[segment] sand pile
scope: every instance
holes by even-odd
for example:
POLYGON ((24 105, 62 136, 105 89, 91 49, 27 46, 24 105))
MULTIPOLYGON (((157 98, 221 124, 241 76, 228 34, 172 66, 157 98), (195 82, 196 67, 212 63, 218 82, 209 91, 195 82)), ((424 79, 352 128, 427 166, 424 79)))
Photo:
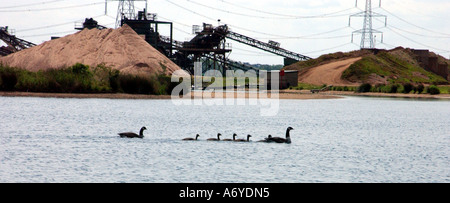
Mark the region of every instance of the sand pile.
POLYGON ((86 64, 92 67, 101 64, 117 69, 124 73, 135 74, 150 74, 163 73, 170 75, 175 71, 181 68, 150 45, 132 29, 129 26, 125 25, 118 29, 108 29, 102 30, 94 29, 90 30, 86 29, 77 33, 58 39, 46 42, 38 46, 30 48, 8 56, 0 58, 0 62, 6 65, 26 69, 31 71, 35 71, 68 67, 78 63, 86 64))
POLYGON ((325 84, 339 86, 354 86, 361 85, 358 83, 353 83, 341 78, 344 71, 349 68, 352 64, 361 59, 361 57, 352 58, 333 62, 328 63, 304 70, 299 73, 299 82, 304 83, 317 85, 321 85, 325 84))

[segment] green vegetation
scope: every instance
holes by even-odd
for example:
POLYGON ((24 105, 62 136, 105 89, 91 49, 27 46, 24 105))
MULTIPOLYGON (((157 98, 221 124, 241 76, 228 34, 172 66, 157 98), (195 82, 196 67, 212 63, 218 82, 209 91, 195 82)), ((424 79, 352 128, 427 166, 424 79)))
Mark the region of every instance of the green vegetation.
POLYGON ((39 92, 62 93, 119 93, 142 94, 148 94, 165 95, 170 94, 172 90, 177 84, 171 83, 171 78, 162 74, 147 77, 125 74, 121 74, 120 71, 112 69, 103 65, 99 65, 96 67, 91 67, 78 63, 70 67, 59 69, 50 69, 45 71, 31 72, 26 70, 0 65, 0 91, 20 91, 39 92))
POLYGON ((409 94, 414 88, 414 86, 410 83, 405 84, 403 85, 403 89, 402 93, 407 94, 409 94))
MULTIPOLYGON (((406 83, 408 84, 394 84, 388 85, 378 84, 374 86, 373 86, 369 84, 363 84, 357 88, 356 92, 361 92, 359 93, 368 92, 389 93, 397 93, 412 94, 410 93, 417 94, 425 93, 432 94, 438 94, 445 93, 447 94, 450 89, 450 86, 439 86, 439 87, 432 85, 425 89, 424 85, 420 84, 416 86, 410 83, 406 83), (426 90, 425 92, 423 91, 426 90)), ((337 90, 335 89, 339 87, 333 87, 335 91, 345 91, 343 90, 337 90)))
MULTIPOLYGON (((415 94, 420 94, 424 93, 433 94, 449 94, 450 90, 450 86, 438 86, 432 85, 426 88, 423 84, 414 85, 410 83, 402 84, 392 84, 386 85, 382 84, 372 85, 366 83, 359 86, 360 87, 355 87, 349 86, 351 87, 343 86, 345 87, 338 86, 334 86, 329 90, 334 91, 352 91, 362 93, 366 92, 383 93, 394 93, 415 94)), ((301 84, 304 86, 315 87, 313 88, 306 88, 309 89, 320 89, 319 86, 310 86, 307 84, 301 84)))
MULTIPOLYGON (((248 87, 250 85, 254 86, 259 84, 259 78, 251 77, 252 78, 246 77, 217 77, 203 76, 200 78, 198 78, 198 80, 202 80, 203 84, 202 83, 203 87, 216 88, 234 87, 235 86, 239 84, 239 87, 243 86, 248 87), (222 83, 219 82, 221 79, 222 83)), ((195 81, 195 77, 191 77, 191 84, 194 85, 195 81)))
POLYGON ((402 52, 398 51, 386 52, 388 51, 382 51, 375 55, 369 55, 364 57, 350 66, 347 70, 343 72, 342 78, 353 82, 362 81, 369 81, 374 75, 385 80, 391 84, 423 83, 440 84, 448 84, 447 80, 433 73, 427 71, 421 67, 417 63, 411 62, 415 60, 410 56, 402 52))
POLYGON ((440 94, 440 90, 438 89, 439 88, 433 85, 429 86, 427 89, 427 93, 432 94, 430 95, 435 95, 440 94))
POLYGON ((349 86, 334 86, 329 90, 336 91, 349 91, 356 92, 358 88, 359 87, 349 86))
POLYGON ((438 86, 438 88, 441 94, 450 94, 450 86, 438 86))
POLYGON ((326 54, 319 57, 318 58, 299 62, 286 67, 283 69, 290 70, 296 70, 300 71, 321 65, 335 61, 349 59, 349 58, 358 57, 370 54, 371 52, 364 50, 360 51, 359 49, 358 51, 346 52, 347 53, 339 52, 330 54, 326 54))
POLYGON ((315 85, 304 83, 299 83, 297 87, 290 87, 290 89, 299 90, 306 90, 319 89, 323 89, 321 88, 328 86, 325 84, 321 86, 319 85, 315 85))
POLYGON ((363 93, 366 92, 370 92, 372 88, 372 85, 367 83, 361 85, 357 88, 357 92, 363 93))
POLYGON ((269 71, 274 70, 279 70, 283 68, 283 65, 277 65, 261 64, 253 64, 243 63, 245 64, 253 67, 260 70, 265 70, 269 71))

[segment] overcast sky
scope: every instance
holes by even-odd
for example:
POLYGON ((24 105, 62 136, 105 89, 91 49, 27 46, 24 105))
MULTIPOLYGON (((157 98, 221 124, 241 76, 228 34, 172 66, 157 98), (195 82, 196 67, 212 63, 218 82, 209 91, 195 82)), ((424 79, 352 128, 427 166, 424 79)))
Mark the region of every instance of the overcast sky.
MULTIPOLYGON (((363 18, 353 16, 349 27, 349 16, 363 11, 366 2, 362 0, 358 1, 358 7, 355 7, 355 0, 245 0, 148 0, 148 6, 149 12, 158 14, 158 20, 174 22, 174 39, 182 41, 192 39, 192 25, 201 25, 203 22, 218 25, 217 19, 221 19, 221 24, 227 24, 235 32, 264 41, 273 40, 281 43, 281 47, 299 53, 315 58, 323 54, 341 51, 358 50, 362 35, 355 34, 352 42, 352 32, 362 28, 363 18)), ((385 33, 376 35, 376 47, 389 49, 399 46, 421 49, 429 49, 447 58, 450 56, 450 0, 400 0, 382 1, 381 8, 378 1, 372 0, 372 11, 387 16, 387 27, 383 17, 373 18, 373 28, 385 33)), ((38 44, 48 40, 53 36, 63 36, 76 32, 74 28, 75 22, 82 22, 87 17, 94 17, 100 24, 113 28, 115 24, 118 2, 113 0, 108 3, 107 15, 105 15, 105 0, 0 0, 0 26, 8 26, 15 31, 16 36, 38 44)), ((230 58, 246 62, 268 64, 282 64, 284 58, 274 55, 228 40, 233 49, 230 58)), ((135 6, 138 11, 145 7, 145 3, 136 1, 135 6)), ((168 28, 162 27, 161 34, 168 35, 168 28)))

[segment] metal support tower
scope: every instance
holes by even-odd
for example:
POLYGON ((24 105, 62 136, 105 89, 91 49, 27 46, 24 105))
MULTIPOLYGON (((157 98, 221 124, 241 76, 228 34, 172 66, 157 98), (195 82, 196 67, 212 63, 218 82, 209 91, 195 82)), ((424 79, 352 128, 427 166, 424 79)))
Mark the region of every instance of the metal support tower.
POLYGON ((281 48, 279 43, 272 41, 268 43, 260 41, 244 35, 234 32, 227 30, 229 31, 220 34, 224 35, 227 38, 231 39, 244 44, 275 54, 292 60, 299 61, 304 61, 312 59, 312 58, 281 48))
POLYGON ((23 50, 37 45, 33 43, 19 38, 18 38, 14 35, 13 35, 8 32, 8 28, 7 26, 5 27, 0 27, 0 40, 5 42, 8 46, 6 47, 0 47, 0 56, 4 56, 23 50))
MULTIPOLYGON (((353 41, 353 34, 358 33, 362 34, 361 35, 361 39, 360 48, 363 49, 371 49, 375 48, 374 34, 378 33, 382 34, 382 32, 374 29, 372 27, 372 17, 384 17, 385 19, 385 27, 387 23, 387 16, 373 12, 372 11, 372 7, 371 0, 366 0, 365 11, 351 15, 349 19, 349 27, 350 25, 350 21, 351 17, 364 17, 363 28, 359 30, 354 31, 352 34, 352 43, 353 41)), ((382 37, 381 41, 383 42, 383 34, 382 37)), ((380 7, 381 5, 381 0, 380 1, 380 7)), ((357 5, 357 1, 356 1, 356 7, 357 5)))
POLYGON ((117 14, 116 19, 116 23, 115 28, 117 28, 121 26, 121 23, 122 19, 136 19, 136 12, 134 4, 135 1, 145 1, 145 10, 148 11, 147 4, 147 0, 105 0, 105 15, 107 15, 107 5, 108 1, 119 1, 118 6, 117 14))

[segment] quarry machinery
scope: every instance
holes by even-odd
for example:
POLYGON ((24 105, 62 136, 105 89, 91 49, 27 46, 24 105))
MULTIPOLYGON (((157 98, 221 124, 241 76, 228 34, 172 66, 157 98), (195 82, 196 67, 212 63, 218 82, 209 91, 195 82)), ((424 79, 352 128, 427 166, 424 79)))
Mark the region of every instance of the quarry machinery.
POLYGON ((228 39, 274 54, 284 57, 285 65, 289 65, 296 62, 310 59, 312 58, 282 48, 280 43, 273 41, 265 42, 231 31, 227 25, 214 26, 211 24, 203 23, 203 25, 193 25, 193 31, 194 37, 189 41, 181 42, 173 39, 173 22, 157 21, 157 15, 148 13, 143 8, 143 11, 139 11, 137 17, 128 17, 123 14, 120 25, 127 24, 140 35, 145 35, 145 40, 154 47, 164 54, 182 68, 193 74, 194 64, 195 61, 202 61, 204 65, 203 72, 211 69, 221 71, 224 75, 227 70, 239 69, 244 70, 252 70, 259 71, 256 68, 228 59, 227 55, 231 53, 232 49, 230 44, 226 40, 228 39), (169 32, 171 36, 164 36, 159 33, 161 25, 170 25, 169 32))
POLYGON ((261 50, 284 57, 285 65, 289 65, 296 62, 310 59, 312 58, 281 48, 280 43, 270 40, 268 43, 231 31, 227 25, 222 25, 214 27, 210 24, 203 23, 203 30, 200 30, 200 26, 193 26, 193 31, 196 36, 191 41, 182 43, 176 43, 177 48, 178 62, 182 61, 182 62, 177 64, 186 69, 190 69, 192 60, 198 60, 203 57, 212 60, 213 64, 205 69, 215 69, 222 70, 223 74, 227 70, 231 69, 252 70, 259 70, 250 66, 227 59, 226 54, 232 51, 231 46, 225 42, 227 38, 261 50), (192 54, 195 57, 187 57, 192 54), (184 61, 183 61, 188 58, 188 62, 184 61), (219 67, 215 65, 219 63, 219 67))
POLYGON ((145 36, 145 40, 156 49, 168 57, 172 59, 174 49, 172 45, 173 43, 173 22, 158 21, 156 14, 147 13, 145 9, 143 11, 139 11, 136 18, 130 18, 123 16, 120 24, 122 27, 125 23, 132 28, 137 34, 145 36), (159 31, 162 25, 169 25, 169 30, 170 36, 166 37, 160 35, 159 31))
MULTIPOLYGON (((298 61, 308 60, 312 58, 281 48, 281 44, 277 42, 271 40, 270 39, 268 43, 237 33, 232 31, 228 29, 218 29, 218 33, 229 39, 245 44, 252 47, 284 57, 291 60, 298 61)), ((221 25, 223 26, 218 26, 221 27, 227 27, 227 25, 221 25)))
POLYGON ((0 40, 1 40, 7 44, 9 46, 4 46, 0 47, 0 55, 5 56, 19 51, 25 49, 35 46, 37 45, 33 43, 19 38, 18 38, 14 35, 10 34, 8 31, 8 26, 4 26, 6 27, 0 27, 0 40))
POLYGON ((105 29, 107 29, 107 27, 100 25, 99 25, 97 21, 92 18, 86 18, 84 22, 81 25, 76 23, 75 25, 75 29, 78 30, 82 30, 86 28, 89 29, 93 29, 95 28, 100 30, 105 29))

